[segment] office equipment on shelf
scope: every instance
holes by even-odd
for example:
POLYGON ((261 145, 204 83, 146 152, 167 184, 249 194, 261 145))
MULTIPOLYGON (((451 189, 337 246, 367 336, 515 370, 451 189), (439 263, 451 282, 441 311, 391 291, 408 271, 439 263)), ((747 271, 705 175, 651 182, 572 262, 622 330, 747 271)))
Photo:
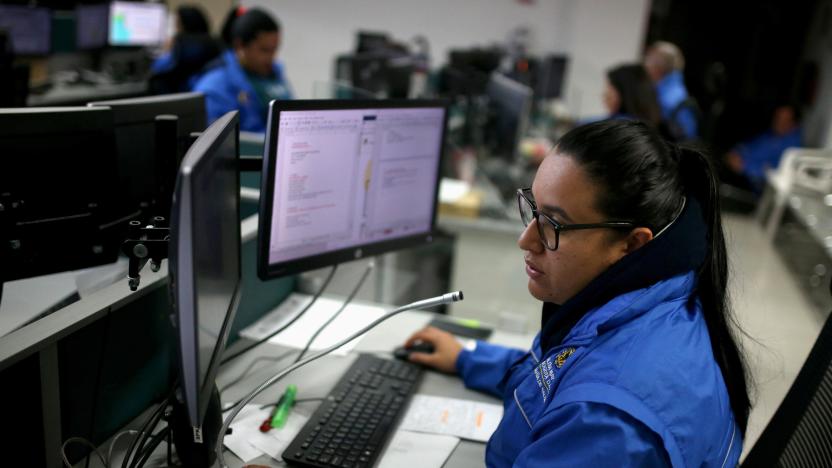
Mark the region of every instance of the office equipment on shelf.
POLYGON ((153 3, 118 1, 110 2, 109 17, 109 28, 108 43, 112 46, 159 46, 165 41, 167 33, 167 7, 160 3, 153 3))
POLYGON ((181 393, 182 400, 174 404, 173 432, 178 455, 186 466, 210 466, 213 462, 214 451, 221 422, 219 396, 214 381, 240 299, 241 263, 239 208, 238 138, 239 126, 237 112, 230 112, 216 121, 195 141, 184 158, 177 179, 171 221, 169 268, 178 340, 181 393))
POLYGON ((117 164, 114 154, 112 110, 99 108, 0 109, 0 229, 0 282, 115 262, 129 214, 124 204, 116 180, 117 164))
POLYGON ((87 5, 81 4, 76 6, 75 10, 76 26, 76 45, 79 50, 92 50, 104 48, 108 45, 108 40, 110 5, 106 4, 87 5))
POLYGON ((548 55, 542 59, 539 68, 535 87, 535 98, 547 100, 561 98, 563 94, 563 89, 566 73, 568 69, 569 60, 567 56, 561 55, 548 55))
POLYGON ((531 109, 533 92, 531 88, 498 73, 492 73, 486 87, 486 94, 489 100, 490 111, 486 134, 486 143, 494 154, 509 160, 517 159, 520 140, 525 133, 528 125, 531 109))
POLYGON ((439 101, 412 100, 408 101, 273 101, 270 106, 269 123, 262 177, 258 249, 258 275, 264 279, 278 277, 407 247, 431 242, 434 238, 440 163, 443 150, 446 121, 446 105, 439 101))
POLYGON ((362 354, 357 358, 282 455, 288 463, 311 467, 371 467, 382 452, 420 381, 423 371, 419 365, 362 354))
POLYGON ((203 131, 206 127, 205 99, 201 93, 181 93, 130 99, 90 102, 89 107, 106 107, 112 109, 114 118, 117 153, 120 168, 118 182, 126 192, 133 209, 149 214, 168 217, 173 186, 179 163, 190 142, 190 133, 203 131), (157 124, 156 117, 161 115, 177 116, 175 142, 157 142, 157 124))
POLYGON ((0 5, 0 30, 8 30, 11 38, 12 49, 16 55, 33 56, 41 56, 50 54, 52 14, 50 10, 46 8, 12 5, 0 5))

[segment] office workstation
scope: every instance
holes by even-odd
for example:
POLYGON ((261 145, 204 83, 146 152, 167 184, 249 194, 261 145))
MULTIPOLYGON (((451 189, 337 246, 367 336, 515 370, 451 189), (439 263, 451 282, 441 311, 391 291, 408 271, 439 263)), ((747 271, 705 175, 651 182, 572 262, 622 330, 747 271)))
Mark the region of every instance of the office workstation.
MULTIPOLYGON (((682 17, 741 14, 712 4, 693 9, 673 1, 666 9, 641 0, 569 6, 557 0, 506 2, 487 12, 465 0, 382 6, 371 1, 332 7, 333 23, 311 2, 86 2, 50 0, 0 6, 0 388, 10 422, 0 430, 8 466, 567 466, 764 466, 773 460, 823 467, 832 457, 823 439, 832 417, 824 405, 830 364, 830 161, 824 138, 826 87, 806 94, 810 61, 824 70, 822 18, 790 16, 783 27, 804 35, 783 47, 796 59, 763 78, 741 73, 747 62, 774 56, 709 46, 697 27, 669 28, 682 17), (737 90, 738 83, 776 91, 755 96, 737 90)), ((711 33, 726 40, 745 31, 719 27, 711 33)))

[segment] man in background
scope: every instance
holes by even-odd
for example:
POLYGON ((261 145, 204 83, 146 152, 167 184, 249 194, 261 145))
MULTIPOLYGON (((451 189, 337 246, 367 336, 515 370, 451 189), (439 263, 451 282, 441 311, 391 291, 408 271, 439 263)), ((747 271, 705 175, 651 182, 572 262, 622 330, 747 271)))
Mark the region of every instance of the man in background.
POLYGON ((657 41, 647 49, 644 59, 644 66, 655 87, 663 119, 676 141, 695 140, 698 136, 697 108, 695 102, 689 95, 685 86, 683 74, 684 66, 684 56, 677 46, 669 42, 657 41))

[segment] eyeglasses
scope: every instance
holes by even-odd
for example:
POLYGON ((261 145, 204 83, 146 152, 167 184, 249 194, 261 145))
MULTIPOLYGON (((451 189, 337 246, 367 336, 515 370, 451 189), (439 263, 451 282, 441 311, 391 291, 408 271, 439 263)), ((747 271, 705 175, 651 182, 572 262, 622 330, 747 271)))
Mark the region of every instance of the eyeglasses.
POLYGON ((522 222, 527 227, 533 220, 537 222, 537 227, 541 242, 547 249, 553 251, 558 250, 560 231, 604 228, 615 229, 631 229, 635 227, 635 224, 628 222, 610 222, 587 224, 574 224, 566 225, 559 223, 544 213, 539 212, 535 203, 532 199, 531 188, 524 188, 517 191, 518 204, 522 222), (546 222, 541 222, 541 216, 546 222))

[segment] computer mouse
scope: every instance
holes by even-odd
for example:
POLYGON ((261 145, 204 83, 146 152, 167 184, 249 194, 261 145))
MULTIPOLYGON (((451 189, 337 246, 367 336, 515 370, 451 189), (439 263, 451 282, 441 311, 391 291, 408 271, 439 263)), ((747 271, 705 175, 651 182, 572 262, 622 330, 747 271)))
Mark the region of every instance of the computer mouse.
POLYGON ((397 347, 393 352, 394 357, 403 360, 408 360, 410 353, 415 352, 419 352, 429 354, 434 352, 434 349, 433 345, 427 342, 420 342, 408 347, 397 347))

